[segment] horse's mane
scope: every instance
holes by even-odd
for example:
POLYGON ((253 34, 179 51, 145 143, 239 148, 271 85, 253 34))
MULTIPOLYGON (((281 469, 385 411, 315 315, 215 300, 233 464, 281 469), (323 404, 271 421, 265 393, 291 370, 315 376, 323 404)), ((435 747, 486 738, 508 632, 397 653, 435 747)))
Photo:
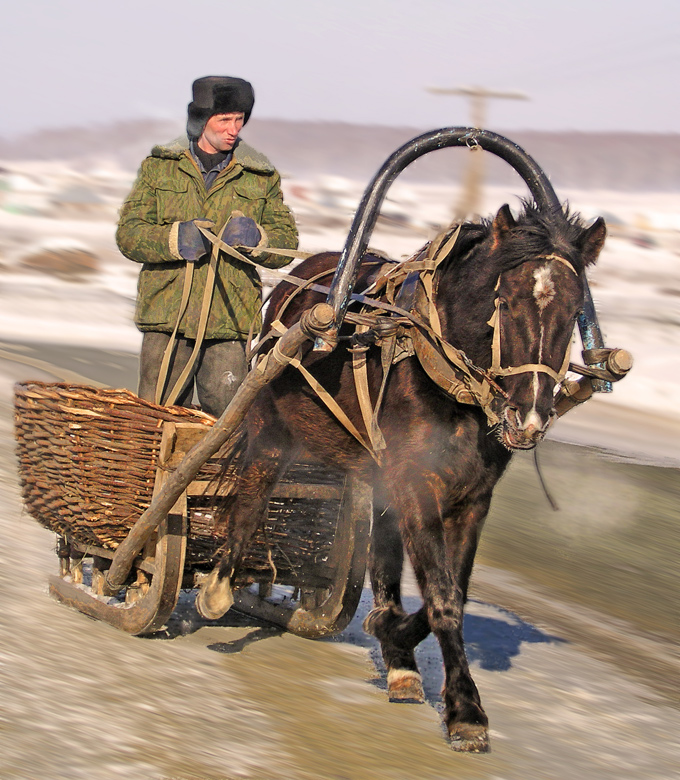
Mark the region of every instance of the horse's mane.
MULTIPOLYGON (((516 224, 510 232, 502 253, 498 255, 498 268, 493 269, 499 273, 515 268, 530 259, 557 252, 571 262, 579 273, 583 268, 583 261, 580 256, 579 247, 579 240, 585 228, 581 215, 570 211, 568 204, 564 204, 559 210, 542 210, 532 201, 522 200, 522 210, 516 219, 516 224)), ((460 262, 491 234, 493 218, 487 218, 479 222, 462 224, 458 240, 450 258, 454 262, 460 262)))

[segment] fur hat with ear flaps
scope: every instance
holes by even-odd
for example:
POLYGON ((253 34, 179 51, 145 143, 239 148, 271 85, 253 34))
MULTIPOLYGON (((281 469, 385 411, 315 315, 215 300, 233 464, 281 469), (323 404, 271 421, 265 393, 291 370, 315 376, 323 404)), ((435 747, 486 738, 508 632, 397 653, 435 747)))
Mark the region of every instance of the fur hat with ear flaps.
POLYGON ((248 121, 254 104, 254 93, 251 83, 237 77, 208 76, 200 78, 193 82, 192 89, 193 100, 188 107, 187 133, 190 139, 199 138, 209 118, 216 114, 238 112, 244 112, 244 124, 248 121))

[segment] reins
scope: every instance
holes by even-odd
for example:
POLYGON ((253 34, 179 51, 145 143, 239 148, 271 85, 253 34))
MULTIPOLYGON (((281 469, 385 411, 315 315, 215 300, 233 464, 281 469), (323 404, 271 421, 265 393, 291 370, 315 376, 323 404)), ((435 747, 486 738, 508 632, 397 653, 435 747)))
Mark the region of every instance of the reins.
MULTIPOLYGON (((209 223, 195 222, 202 235, 211 242, 212 247, 202 302, 199 317, 199 321, 193 349, 188 361, 174 385, 165 402, 168 406, 173 405, 184 390, 193 370, 204 339, 217 276, 217 266, 220 250, 245 263, 258 267, 255 263, 221 239, 227 225, 226 221, 216 236, 208 229, 209 223)), ((167 382, 171 359, 176 345, 177 335, 181 321, 186 312, 193 282, 195 263, 187 261, 180 305, 176 322, 163 356, 155 391, 154 403, 161 404, 164 389, 167 382)), ((268 253, 287 256, 297 259, 306 259, 314 253, 268 248, 262 249, 268 253)))
MULTIPOLYGON (((216 272, 219 255, 218 245, 214 243, 208 266, 196 337, 191 355, 165 402, 168 406, 173 405, 184 389, 198 356, 205 334, 216 278, 216 272)), ((177 319, 172 333, 163 355, 155 392, 155 404, 161 404, 163 392, 168 376, 170 363, 176 344, 177 335, 181 321, 186 311, 188 304, 193 281, 195 263, 187 261, 181 300, 177 319)), ((220 242, 226 226, 226 222, 218 234, 220 242)), ((207 232, 203 224, 196 223, 201 232, 207 232)))
MULTIPOLYGON (((348 311, 344 320, 355 328, 353 334, 340 337, 349 341, 355 387, 366 435, 360 432, 332 396, 303 364, 301 354, 285 358, 277 350, 279 339, 287 330, 281 321, 282 314, 294 298, 305 290, 328 295, 330 288, 318 281, 334 273, 334 268, 327 269, 308 279, 285 272, 270 271, 281 280, 291 284, 296 288, 286 299, 267 333, 260 336, 256 347, 248 350, 248 358, 255 360, 255 369, 263 370, 269 360, 283 361, 298 370, 318 397, 346 430, 380 463, 386 445, 378 420, 391 367, 405 357, 415 356, 431 380, 448 396, 460 403, 479 406, 484 413, 491 428, 500 422, 510 399, 495 379, 530 372, 548 374, 559 386, 568 371, 580 368, 569 363, 569 348, 558 373, 547 364, 535 363, 503 367, 501 350, 502 326, 499 296, 494 303, 494 312, 488 323, 492 328, 492 366, 487 370, 475 365, 463 351, 450 344, 443 336, 436 306, 436 273, 441 263, 453 250, 461 230, 459 225, 454 229, 441 233, 409 259, 401 263, 385 260, 373 282, 361 293, 351 293, 351 302, 361 304, 360 312, 348 311), (372 344, 381 348, 382 379, 374 405, 370 399, 366 353, 372 344), (258 354, 271 338, 276 339, 274 346, 262 354, 258 354)), ((212 244, 209 274, 212 278, 209 294, 207 283, 200 320, 206 319, 214 286, 215 270, 220 250, 242 262, 258 268, 258 264, 222 240, 224 226, 217 236, 200 225, 199 230, 212 244)), ((205 330, 199 325, 199 334, 190 361, 182 373, 167 403, 173 403, 181 392, 194 364, 205 330)), ((166 353, 170 355, 179 323, 186 307, 192 274, 187 263, 187 277, 177 324, 166 353)), ((314 253, 267 248, 261 251, 297 258, 310 258, 314 253)), ((555 253, 535 258, 563 263, 576 275, 570 262, 555 253)), ((254 329, 254 322, 248 340, 249 346, 254 329)))

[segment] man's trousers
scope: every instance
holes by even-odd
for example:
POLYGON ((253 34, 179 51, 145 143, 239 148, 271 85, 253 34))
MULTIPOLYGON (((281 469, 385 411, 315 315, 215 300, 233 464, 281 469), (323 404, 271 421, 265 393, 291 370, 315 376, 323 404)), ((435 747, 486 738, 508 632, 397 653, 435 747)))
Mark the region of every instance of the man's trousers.
MULTIPOLYGON (((184 389, 177 399, 176 404, 185 407, 191 405, 195 389, 201 409, 219 418, 247 374, 247 364, 245 356, 245 342, 239 340, 227 341, 207 338, 202 344, 193 370, 184 389)), ((140 359, 140 371, 138 395, 145 400, 154 401, 159 373, 164 353, 170 339, 170 334, 159 332, 144 332, 140 359)), ((194 348, 194 340, 177 337, 162 397, 162 404, 166 400, 187 363, 194 348)))

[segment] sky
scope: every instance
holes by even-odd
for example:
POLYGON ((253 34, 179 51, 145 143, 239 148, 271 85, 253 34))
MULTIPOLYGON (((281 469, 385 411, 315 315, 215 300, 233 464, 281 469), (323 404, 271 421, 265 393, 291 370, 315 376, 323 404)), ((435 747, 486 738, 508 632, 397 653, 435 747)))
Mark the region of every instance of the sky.
POLYGON ((120 0, 99 3, 91 0, 4 0, 0 30, 1 99, 0 136, 10 138, 42 130, 147 118, 184 121, 193 79, 206 75, 236 75, 252 81, 256 95, 254 117, 332 121, 429 129, 470 124, 470 103, 465 97, 430 94, 425 88, 479 86, 490 90, 522 92, 529 100, 494 99, 488 102, 486 128, 494 130, 542 130, 680 132, 680 103, 677 92, 680 73, 680 3, 669 0, 569 0, 487 0, 478 4, 460 0, 120 0))

